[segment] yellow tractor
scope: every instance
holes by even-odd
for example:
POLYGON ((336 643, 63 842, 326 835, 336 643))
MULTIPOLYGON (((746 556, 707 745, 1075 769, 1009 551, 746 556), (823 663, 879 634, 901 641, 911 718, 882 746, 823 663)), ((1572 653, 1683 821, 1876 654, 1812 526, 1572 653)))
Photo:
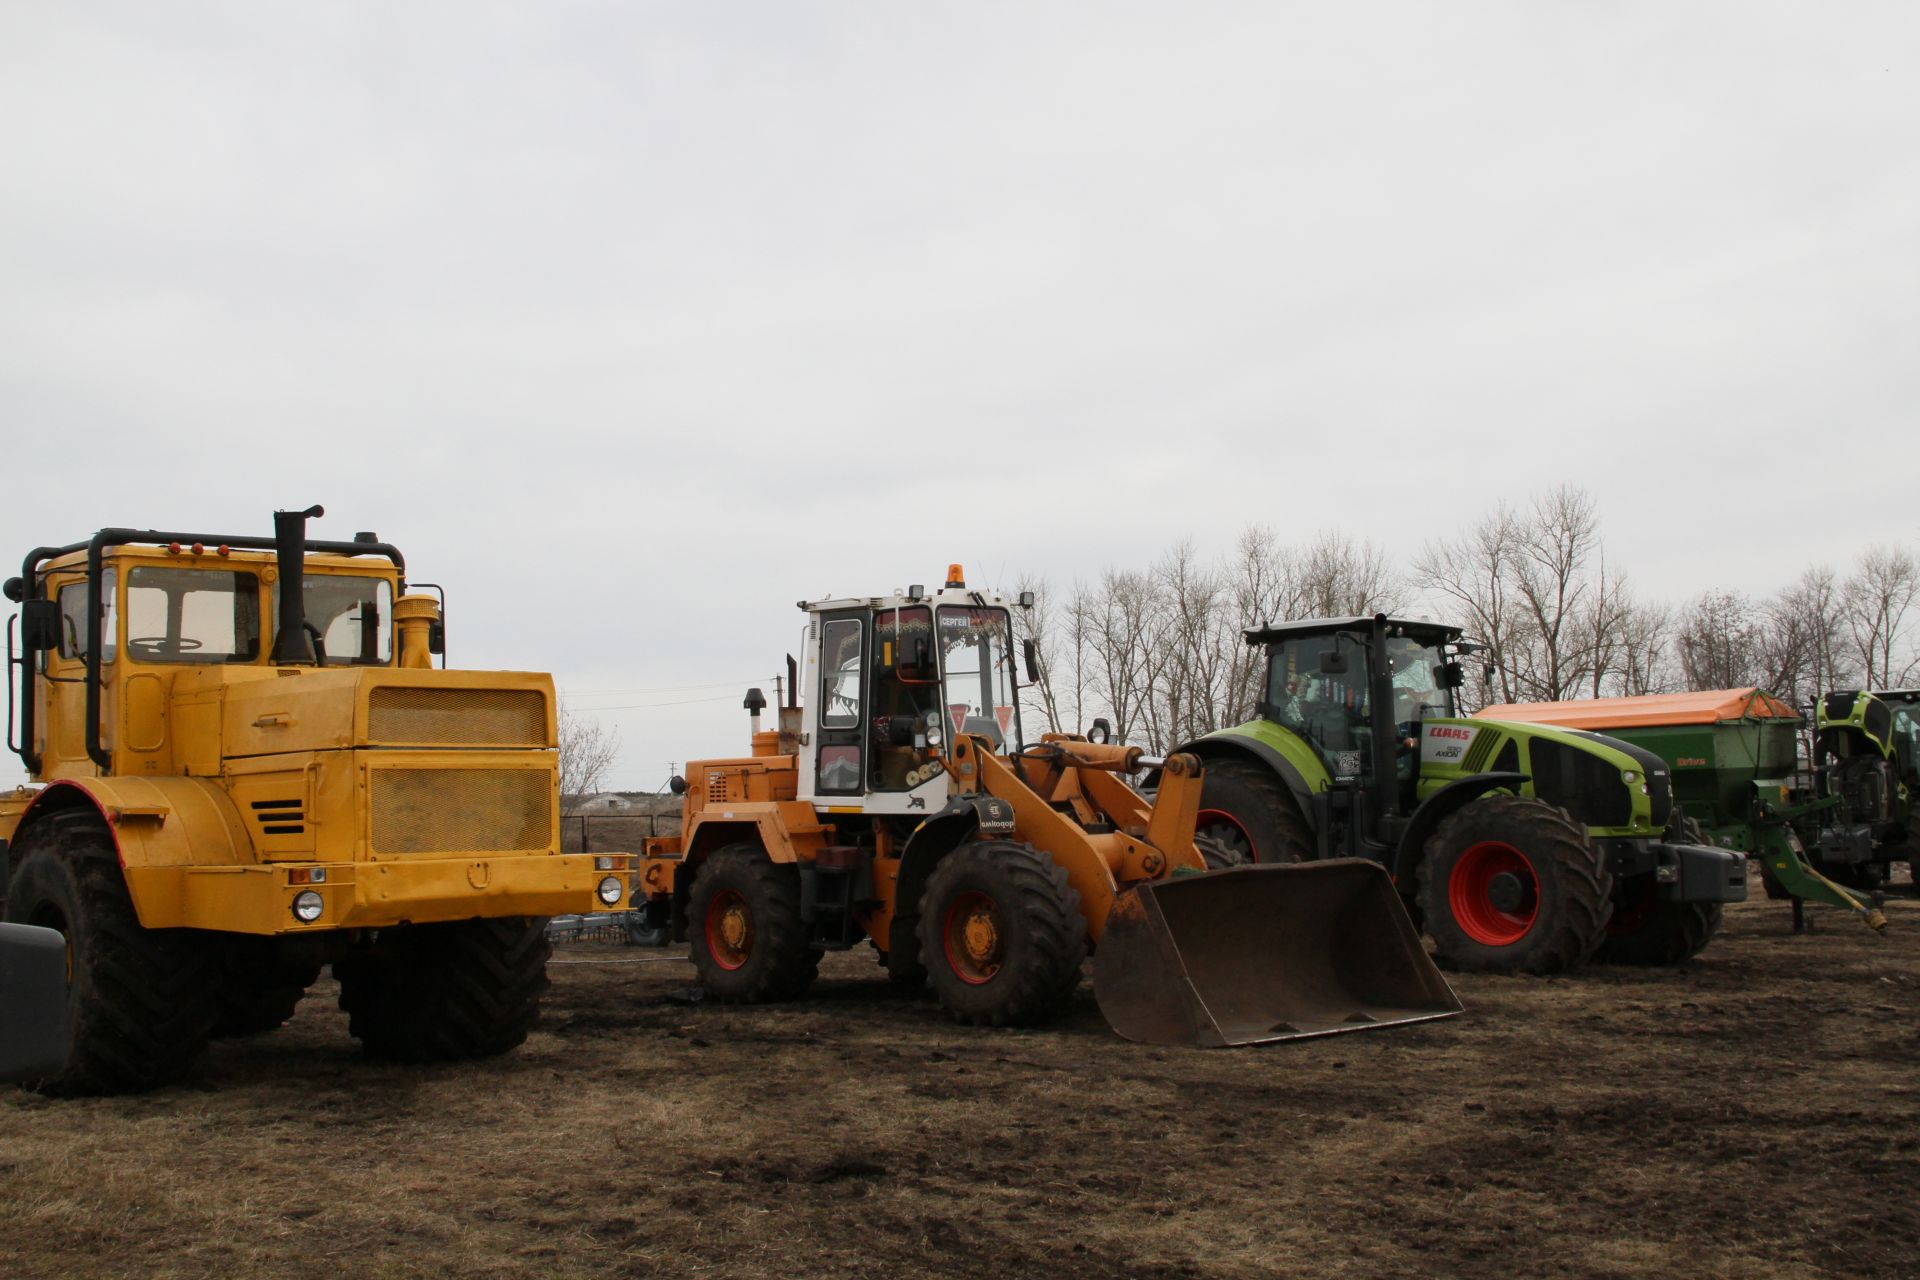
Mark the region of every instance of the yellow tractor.
POLYGON ((1381 867, 1354 859, 1297 866, 1233 867, 1227 852, 1195 843, 1201 767, 1191 755, 1148 760, 1139 749, 1052 733, 1031 744, 1022 735, 1010 611, 1033 603, 967 588, 956 564, 942 589, 801 603, 808 621, 805 668, 791 660, 778 729, 760 729, 765 696, 751 689, 752 754, 691 763, 684 778, 682 835, 648 841, 639 876, 650 920, 688 943, 701 985, 711 999, 747 1003, 798 996, 812 982, 823 952, 869 941, 896 982, 931 989, 956 1020, 981 1025, 1031 1025, 1058 1014, 1077 985, 1090 951, 1099 1006, 1119 1033, 1145 1042, 1220 1045, 1269 1041, 1448 1016, 1460 1007, 1423 950, 1381 867), (1147 767, 1160 771, 1158 794, 1149 801, 1124 776, 1147 767))
POLYGON ((32 550, 5 594, 19 605, 17 640, 10 624, 10 743, 38 785, 0 794, 0 891, 7 920, 64 934, 68 977, 64 1065, 39 1081, 48 1092, 97 1093, 146 1088, 180 1076, 210 1036, 277 1028, 325 964, 332 963, 352 1032, 371 1055, 414 1062, 502 1053, 523 1041, 546 983, 545 915, 620 908, 630 896, 632 856, 560 854, 555 707, 548 675, 435 669, 431 655, 445 648, 436 597, 408 592, 401 552, 367 533, 345 542, 308 541, 305 524, 317 508, 276 514, 273 538, 104 529, 87 542, 32 550))

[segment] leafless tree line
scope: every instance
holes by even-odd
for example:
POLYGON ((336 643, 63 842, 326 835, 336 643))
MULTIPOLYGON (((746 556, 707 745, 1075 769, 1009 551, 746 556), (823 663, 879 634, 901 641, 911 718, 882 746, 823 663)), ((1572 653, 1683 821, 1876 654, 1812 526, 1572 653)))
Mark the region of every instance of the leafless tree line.
POLYGON ((1896 687, 1920 675, 1920 562, 1904 547, 1872 547, 1844 577, 1824 565, 1806 569, 1791 585, 1764 599, 1713 589, 1678 607, 1639 598, 1627 573, 1605 553, 1595 501, 1580 488, 1565 484, 1518 505, 1502 503, 1455 536, 1430 542, 1402 569, 1371 543, 1329 531, 1302 545, 1283 544, 1263 525, 1246 528, 1231 552, 1209 562, 1183 541, 1145 569, 1115 570, 1057 592, 1044 577, 1021 581, 1039 600, 1019 621, 1041 654, 1041 681, 1028 692, 1027 723, 1073 731, 1105 716, 1119 739, 1160 748, 1251 717, 1264 673, 1260 652, 1244 644, 1243 631, 1271 620, 1409 611, 1459 625, 1487 650, 1467 660, 1467 706, 1756 685, 1798 702, 1833 687, 1896 687))

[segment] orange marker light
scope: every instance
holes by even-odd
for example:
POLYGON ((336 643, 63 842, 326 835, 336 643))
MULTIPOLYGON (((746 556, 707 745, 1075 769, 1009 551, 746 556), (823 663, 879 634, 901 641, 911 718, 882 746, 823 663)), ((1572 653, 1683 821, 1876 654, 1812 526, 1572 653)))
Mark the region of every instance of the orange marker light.
POLYGON ((961 588, 965 587, 963 566, 958 563, 952 563, 949 567, 947 579, 945 586, 949 588, 961 588))

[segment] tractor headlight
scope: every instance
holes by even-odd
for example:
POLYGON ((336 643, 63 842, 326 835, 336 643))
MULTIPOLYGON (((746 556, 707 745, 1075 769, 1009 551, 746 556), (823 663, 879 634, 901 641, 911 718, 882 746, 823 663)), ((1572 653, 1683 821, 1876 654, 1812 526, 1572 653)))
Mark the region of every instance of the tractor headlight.
POLYGON ((1638 781, 1638 776, 1636 772, 1632 770, 1627 770, 1622 772, 1622 781, 1630 785, 1638 781))
POLYGON ((323 913, 324 907, 323 900, 320 894, 312 890, 305 890, 296 895, 292 900, 291 909, 295 918, 304 923, 311 923, 319 919, 323 913))
POLYGON ((621 900, 624 891, 624 887, 620 879, 614 876, 606 876, 599 882, 596 892, 600 901, 609 906, 617 905, 621 900))

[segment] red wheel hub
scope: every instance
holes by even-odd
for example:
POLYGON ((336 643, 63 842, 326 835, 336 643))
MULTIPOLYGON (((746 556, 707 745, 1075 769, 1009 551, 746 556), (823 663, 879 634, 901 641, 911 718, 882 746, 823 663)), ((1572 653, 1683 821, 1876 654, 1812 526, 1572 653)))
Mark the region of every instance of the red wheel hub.
POLYGON ((1004 936, 997 905, 991 897, 978 891, 967 891, 956 896, 947 908, 942 929, 943 948, 949 968, 964 981, 973 985, 983 985, 993 979, 1001 969, 1004 936))
POLYGON ((1202 809, 1196 816, 1196 835, 1210 838, 1241 854, 1247 863, 1256 863, 1260 861, 1257 848, 1244 825, 1230 813, 1213 809, 1202 809))
POLYGON ((1507 946, 1518 942, 1530 933, 1539 912, 1540 884, 1534 869, 1524 854, 1508 843, 1488 840, 1472 845, 1461 854, 1450 872, 1447 885, 1448 904, 1455 922, 1472 941, 1487 946, 1507 946))
POLYGON ((753 940, 753 924, 750 910, 744 895, 734 889, 722 889, 709 900, 705 921, 705 935, 709 953, 715 963, 722 969, 737 970, 745 964, 750 954, 753 940))

